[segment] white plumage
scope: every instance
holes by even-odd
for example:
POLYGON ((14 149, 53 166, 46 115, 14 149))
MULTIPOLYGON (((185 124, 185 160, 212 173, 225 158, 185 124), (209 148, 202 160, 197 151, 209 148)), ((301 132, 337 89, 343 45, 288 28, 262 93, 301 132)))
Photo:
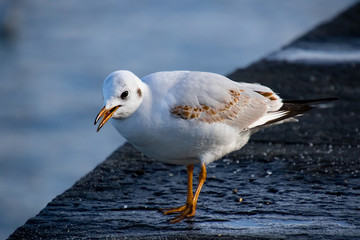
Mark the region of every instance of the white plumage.
POLYGON ((118 71, 113 73, 105 80, 103 93, 106 109, 110 109, 116 106, 121 105, 112 116, 112 122, 115 127, 128 141, 145 154, 162 162, 185 165, 202 162, 207 164, 230 152, 240 149, 246 143, 253 132, 252 129, 285 114, 281 112, 275 112, 282 107, 282 101, 271 89, 258 84, 239 83, 232 81, 225 77, 214 73, 184 71, 160 72, 152 74, 140 79, 130 72, 126 71, 118 71), (203 111, 199 117, 192 118, 182 118, 171 112, 177 106, 187 106, 193 108, 202 109, 207 107, 222 115, 221 119, 211 120, 211 115, 203 111), (237 114, 230 116, 228 112, 220 113, 220 111, 226 104, 234 101, 230 91, 239 92, 238 101, 234 104, 237 108, 237 114), (125 91, 129 91, 129 96, 125 99, 121 99, 121 93, 125 91), (271 100, 258 92, 270 94, 273 100, 271 100), (141 95, 137 94, 140 88, 141 95))
POLYGON ((114 126, 133 146, 148 156, 163 162, 173 164, 188 165, 188 175, 192 177, 192 164, 201 163, 202 169, 199 179, 199 185, 194 197, 192 191, 192 181, 188 186, 187 204, 182 207, 173 209, 164 213, 180 212, 180 215, 171 222, 178 222, 195 214, 197 198, 206 176, 206 165, 233 151, 238 150, 246 144, 252 134, 264 127, 290 120, 295 116, 310 109, 309 105, 301 103, 285 102, 269 88, 258 84, 241 83, 235 82, 223 76, 214 73, 183 71, 160 72, 149 75, 141 79, 128 71, 116 71, 108 76, 104 82, 103 92, 104 98, 104 107, 97 116, 95 123, 102 118, 98 130, 111 118, 114 126))

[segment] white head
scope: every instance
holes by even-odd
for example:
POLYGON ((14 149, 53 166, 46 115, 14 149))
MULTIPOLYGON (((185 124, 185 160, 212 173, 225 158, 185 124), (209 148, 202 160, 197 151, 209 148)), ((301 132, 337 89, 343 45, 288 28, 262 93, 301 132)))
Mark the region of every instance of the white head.
POLYGON ((122 119, 126 118, 133 114, 138 108, 142 102, 143 97, 142 82, 139 78, 130 71, 120 70, 112 73, 106 78, 103 84, 103 88, 104 106, 97 116, 95 120, 95 125, 102 116, 103 118, 98 127, 97 131, 99 131, 104 124, 111 118, 122 119))

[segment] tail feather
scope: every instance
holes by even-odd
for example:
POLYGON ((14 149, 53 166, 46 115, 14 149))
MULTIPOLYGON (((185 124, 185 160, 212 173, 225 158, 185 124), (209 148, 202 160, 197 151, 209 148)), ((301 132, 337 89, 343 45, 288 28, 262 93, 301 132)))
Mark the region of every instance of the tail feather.
POLYGON ((270 120, 260 125, 260 127, 266 125, 273 124, 298 116, 307 111, 308 111, 313 108, 320 104, 332 101, 338 100, 338 98, 325 98, 321 99, 299 100, 283 100, 283 104, 281 108, 279 110, 272 112, 268 112, 274 116, 278 115, 278 117, 273 118, 270 120))

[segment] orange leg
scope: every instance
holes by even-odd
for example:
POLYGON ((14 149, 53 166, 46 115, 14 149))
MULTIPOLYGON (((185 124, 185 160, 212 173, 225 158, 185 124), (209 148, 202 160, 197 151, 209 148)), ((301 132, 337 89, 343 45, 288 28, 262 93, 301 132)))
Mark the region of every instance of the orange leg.
POLYGON ((176 213, 184 211, 185 208, 186 210, 187 205, 191 204, 193 197, 193 173, 194 165, 187 165, 188 182, 187 187, 188 187, 187 192, 187 197, 186 204, 180 207, 168 208, 160 209, 165 215, 170 214, 176 213))
POLYGON ((196 206, 199 195, 202 187, 206 179, 206 169, 205 164, 202 164, 201 169, 201 171, 199 175, 199 182, 194 196, 193 193, 192 185, 193 179, 193 170, 194 166, 193 165, 189 165, 187 166, 188 178, 188 187, 187 200, 185 205, 178 208, 163 209, 165 210, 169 210, 164 212, 164 214, 180 213, 180 215, 174 218, 170 219, 171 224, 172 223, 177 223, 181 221, 185 218, 194 216, 196 211, 196 206))

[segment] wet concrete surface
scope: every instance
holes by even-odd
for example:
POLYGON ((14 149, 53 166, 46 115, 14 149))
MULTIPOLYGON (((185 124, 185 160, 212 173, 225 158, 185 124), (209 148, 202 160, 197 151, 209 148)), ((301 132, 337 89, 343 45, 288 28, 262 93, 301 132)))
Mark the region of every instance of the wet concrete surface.
MULTIPOLYGON (((244 69, 240 69, 230 75, 233 80, 262 83, 272 88, 284 98, 293 99, 333 97, 339 97, 340 100, 313 110, 301 118, 298 123, 289 123, 264 130, 254 135, 248 145, 241 149, 208 166, 208 177, 199 198, 196 216, 178 224, 168 224, 167 217, 158 212, 159 208, 178 206, 185 202, 186 192, 186 167, 162 164, 147 158, 127 144, 117 150, 106 160, 67 191, 53 200, 35 217, 28 220, 26 224, 17 229, 9 239, 84 239, 88 238, 115 239, 360 239, 360 104, 358 99, 360 95, 360 62, 328 63, 296 63, 272 60, 263 60, 244 69)), ((320 42, 324 39, 360 40, 360 4, 358 4, 332 21, 319 27, 293 44, 308 43, 312 41, 320 42)), ((198 165, 193 172, 199 172, 198 165)))
POLYGON ((14 239, 26 236, 33 239, 48 238, 114 238, 183 239, 206 239, 213 238, 226 239, 232 237, 243 239, 270 238, 268 239, 306 238, 310 236, 319 239, 356 239, 359 235, 359 225, 360 213, 359 209, 360 179, 352 174, 354 163, 344 167, 344 163, 334 162, 342 158, 342 152, 352 153, 340 146, 297 144, 251 142, 246 148, 208 166, 208 178, 199 199, 197 216, 179 224, 172 225, 166 221, 167 217, 158 212, 159 208, 181 205, 185 200, 186 190, 186 172, 184 167, 161 164, 146 158, 127 144, 114 153, 103 163, 77 183, 69 190, 55 199, 36 217, 31 219, 9 239, 14 239))

